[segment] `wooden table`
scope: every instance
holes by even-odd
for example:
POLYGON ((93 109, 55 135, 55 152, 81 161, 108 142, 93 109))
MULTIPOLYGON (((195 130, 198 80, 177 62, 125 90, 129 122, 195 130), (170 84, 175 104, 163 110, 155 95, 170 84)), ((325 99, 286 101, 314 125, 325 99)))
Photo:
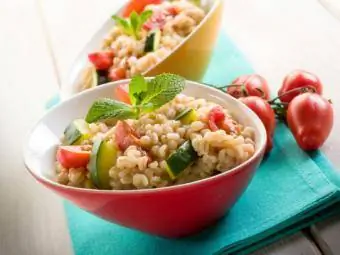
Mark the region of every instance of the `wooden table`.
MULTIPOLYGON (((0 119, 2 124, 0 136, 0 157, 1 161, 0 182, 0 253, 6 255, 32 254, 37 255, 72 254, 72 250, 61 199, 36 183, 27 173, 21 159, 21 147, 27 131, 44 111, 44 101, 57 92, 60 81, 65 75, 77 53, 102 22, 122 4, 123 0, 1 0, 0 5, 0 65, 1 83, 0 102, 1 106, 0 119)), ((318 74, 324 82, 326 95, 333 99, 337 116, 340 112, 339 103, 340 99, 340 23, 336 20, 315 0, 288 0, 282 1, 260 0, 226 0, 224 28, 248 58, 258 72, 267 77, 272 87, 278 87, 286 73, 295 68, 304 68, 318 74)), ((340 254, 340 245, 338 238, 340 231, 340 216, 315 225, 311 229, 296 234, 257 252, 256 254, 292 255, 297 254, 340 254)), ((340 167, 340 136, 334 132, 323 149, 334 164, 340 167)), ((340 129, 340 117, 336 116, 335 131, 340 129)))

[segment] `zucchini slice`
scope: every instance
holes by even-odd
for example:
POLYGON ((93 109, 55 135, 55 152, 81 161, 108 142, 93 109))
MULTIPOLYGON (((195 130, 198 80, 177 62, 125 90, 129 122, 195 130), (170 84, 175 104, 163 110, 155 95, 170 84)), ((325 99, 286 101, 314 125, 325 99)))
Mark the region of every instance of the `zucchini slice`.
POLYGON ((182 123, 183 124, 187 125, 197 120, 198 120, 198 116, 197 112, 193 109, 189 109, 191 108, 187 109, 186 109, 181 112, 176 116, 175 120, 180 120, 182 123))
POLYGON ((145 53, 156 51, 159 47, 161 37, 161 33, 160 30, 155 30, 151 32, 150 33, 146 39, 144 50, 145 53))
POLYGON ((110 189, 110 183, 109 170, 115 165, 117 157, 117 148, 112 142, 101 140, 100 139, 94 142, 90 158, 90 161, 88 165, 89 170, 91 174, 91 179, 95 186, 100 189, 110 189))
POLYGON ((170 177, 174 180, 177 176, 194 162, 198 157, 198 156, 191 143, 191 141, 186 141, 174 152, 172 153, 166 161, 167 163, 167 171, 170 177))
POLYGON ((90 132, 88 123, 83 119, 76 119, 65 129, 64 134, 64 144, 67 145, 80 145, 84 140, 89 139, 90 135, 90 132))

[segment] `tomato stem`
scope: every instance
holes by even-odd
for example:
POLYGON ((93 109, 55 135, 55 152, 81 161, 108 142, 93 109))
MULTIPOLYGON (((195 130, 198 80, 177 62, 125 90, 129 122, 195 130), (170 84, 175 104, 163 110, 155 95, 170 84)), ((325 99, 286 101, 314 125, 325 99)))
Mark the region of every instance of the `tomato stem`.
POLYGON ((310 86, 307 86, 303 87, 295 88, 284 93, 280 95, 269 101, 267 102, 270 104, 272 104, 277 100, 286 95, 290 94, 294 92, 299 92, 303 93, 310 92, 315 93, 316 91, 316 89, 314 87, 310 86))

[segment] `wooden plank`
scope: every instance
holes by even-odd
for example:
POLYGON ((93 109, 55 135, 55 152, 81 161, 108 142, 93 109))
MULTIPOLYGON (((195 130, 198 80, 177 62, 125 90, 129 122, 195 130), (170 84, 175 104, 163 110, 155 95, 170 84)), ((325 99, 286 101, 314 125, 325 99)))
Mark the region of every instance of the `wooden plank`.
POLYGON ((329 219, 314 225, 311 229, 311 232, 313 236, 318 243, 320 248, 323 252, 326 255, 340 254, 340 246, 339 242, 340 228, 340 214, 329 219))
POLYGON ((314 243, 308 239, 307 239, 301 232, 296 234, 289 237, 284 238, 278 242, 277 242, 254 253, 251 255, 299 255, 321 255, 320 251, 318 249, 314 243))
POLYGON ((71 67, 75 58, 92 36, 102 24, 109 17, 124 4, 125 0, 96 0, 74 0, 70 1, 66 0, 39 0, 44 13, 44 19, 48 28, 48 34, 50 38, 56 58, 57 66, 62 78, 66 76, 68 71, 71 67))
POLYGON ((0 2, 0 28, 1 32, 0 49, 1 90, 0 97, 0 118, 2 124, 0 138, 0 159, 1 163, 0 180, 0 253, 6 255, 30 254, 41 255, 52 254, 50 255, 68 254, 72 253, 61 202, 59 198, 37 183, 33 179, 26 171, 21 158, 23 141, 28 130, 44 111, 44 101, 57 91, 57 84, 53 66, 50 60, 50 56, 41 27, 37 6, 34 0, 6 0, 0 2))

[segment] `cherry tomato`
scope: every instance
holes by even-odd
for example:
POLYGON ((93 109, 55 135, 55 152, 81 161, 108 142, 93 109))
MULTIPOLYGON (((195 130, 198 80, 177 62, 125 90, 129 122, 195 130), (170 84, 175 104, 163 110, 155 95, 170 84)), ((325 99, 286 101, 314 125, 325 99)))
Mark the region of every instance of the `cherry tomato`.
POLYGON ((90 61, 95 67, 98 70, 106 70, 110 68, 112 66, 113 62, 113 52, 111 51, 105 51, 101 52, 97 52, 91 53, 88 55, 88 57, 90 61))
POLYGON ((130 98, 128 92, 128 84, 120 84, 114 88, 114 93, 118 100, 127 104, 131 104, 130 98))
POLYGON ((273 136, 276 124, 275 118, 275 114, 273 110, 267 101, 259 97, 253 96, 248 97, 240 98, 240 102, 241 101, 248 106, 251 110, 257 114, 257 115, 261 120, 265 127, 267 135, 267 139, 266 152, 267 153, 271 150, 273 145, 272 142, 272 136, 273 136))
POLYGON ((217 106, 215 107, 213 107, 208 114, 208 124, 209 128, 213 131, 216 131, 220 129, 218 126, 219 123, 224 121, 225 119, 225 115, 221 107, 217 106))
POLYGON ((151 18, 145 23, 144 22, 143 28, 148 31, 158 29, 162 30, 164 27, 166 23, 166 15, 161 11, 156 11, 158 12, 154 12, 151 18))
POLYGON ((82 150, 81 146, 61 146, 58 148, 57 155, 57 160, 63 167, 68 168, 75 168, 86 167, 90 159, 90 156, 91 152, 82 150))
POLYGON ((116 81, 121 80, 126 78, 126 70, 123 68, 111 68, 109 71, 109 72, 108 76, 111 81, 116 81))
POLYGON ((323 91, 323 87, 321 82, 317 76, 309 72, 302 70, 294 70, 286 76, 280 89, 278 93, 280 97, 281 102, 288 103, 295 97, 301 93, 301 92, 298 91, 294 92, 284 95, 283 94, 293 89, 300 88, 308 86, 314 88, 316 93, 321 95, 323 91))
POLYGON ((144 10, 147 5, 154 4, 159 4, 163 2, 163 0, 130 0, 127 4, 123 11, 122 16, 126 18, 129 17, 132 12, 135 11, 139 14, 140 13, 144 10))
POLYGON ((116 125, 115 136, 116 141, 118 146, 121 151, 125 151, 129 146, 134 145, 140 145, 139 137, 129 124, 128 124, 124 121, 118 121, 116 125))
POLYGON ((292 132, 299 146, 304 150, 315 150, 322 146, 331 132, 333 125, 333 108, 329 101, 315 93, 305 93, 295 97, 289 104, 287 112, 287 119, 288 125, 292 132))
POLYGON ((235 79, 232 83, 232 85, 242 85, 240 86, 231 86, 227 87, 226 92, 236 98, 244 97, 249 96, 256 96, 261 97, 265 99, 269 99, 270 97, 270 92, 268 84, 266 80, 261 76, 257 74, 252 74, 250 75, 243 75, 235 79))

